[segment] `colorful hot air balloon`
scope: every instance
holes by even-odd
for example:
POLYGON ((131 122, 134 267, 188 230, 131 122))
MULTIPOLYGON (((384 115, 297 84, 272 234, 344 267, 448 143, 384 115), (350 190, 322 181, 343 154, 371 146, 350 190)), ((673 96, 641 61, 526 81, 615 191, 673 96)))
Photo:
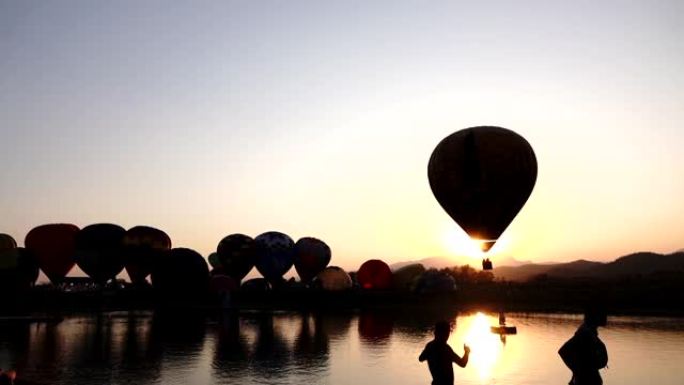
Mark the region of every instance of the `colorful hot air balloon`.
POLYGON ((276 284, 282 281, 282 276, 292 267, 295 250, 295 243, 290 237, 285 234, 278 232, 272 231, 261 234, 255 238, 256 250, 256 256, 255 265, 258 271, 272 284, 276 284))
POLYGON ((144 284, 146 278, 151 272, 154 266, 159 263, 159 259, 172 247, 171 238, 163 231, 152 227, 144 226, 135 226, 127 231, 122 241, 123 247, 125 266, 127 272, 132 282, 136 284, 144 284))
POLYGON ((392 288, 392 273, 388 265, 380 260, 374 259, 366 261, 362 264, 357 273, 357 280, 363 289, 375 289, 382 290, 392 288))
POLYGON ((209 280, 209 270, 206 261, 200 254, 193 250, 185 248, 174 248, 167 252, 162 262, 157 263, 152 270, 151 279, 153 287, 160 292, 166 295, 171 295, 178 297, 192 296, 207 291, 209 280))
POLYGON ((116 277, 123 269, 125 263, 122 250, 123 241, 126 231, 123 227, 113 224, 94 224, 85 227, 79 231, 76 237, 76 246, 75 259, 78 266, 96 282, 103 283, 116 277))
POLYGON ((433 152, 428 165, 428 175, 431 188, 437 200, 445 210, 465 231, 471 238, 481 240, 483 244, 483 250, 488 251, 495 243, 523 206, 532 192, 537 176, 537 162, 533 149, 523 137, 512 131, 504 128, 491 126, 479 126, 458 131, 444 138, 437 146, 433 152))
POLYGON ((302 282, 309 282, 328 265, 331 259, 331 251, 329 246, 322 241, 318 239, 310 237, 305 237, 298 240, 295 245, 294 266, 302 282))
POLYGON ((25 246, 36 258, 41 269, 54 284, 58 283, 62 280, 75 264, 74 257, 76 235, 79 231, 78 227, 72 224, 47 224, 33 228, 27 235, 25 239, 25 246))
POLYGON ((254 240, 249 236, 242 234, 231 234, 222 239, 217 246, 218 259, 221 266, 228 275, 239 281, 243 279, 251 270, 254 266, 256 258, 256 246, 254 240))
POLYGON ((317 275, 314 282, 324 290, 329 291, 338 291, 347 290, 352 287, 352 280, 348 273, 341 268, 336 266, 329 266, 317 275))

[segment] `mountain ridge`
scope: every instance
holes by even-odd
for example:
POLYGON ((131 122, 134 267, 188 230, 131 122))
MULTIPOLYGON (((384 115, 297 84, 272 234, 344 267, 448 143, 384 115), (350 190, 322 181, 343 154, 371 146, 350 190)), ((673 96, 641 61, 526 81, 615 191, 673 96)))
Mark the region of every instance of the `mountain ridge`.
MULTIPOLYGON (((662 254, 646 251, 636 252, 619 257, 609 262, 602 262, 580 259, 568 262, 552 263, 534 263, 527 261, 519 261, 511 257, 495 260, 494 276, 498 279, 503 279, 513 281, 526 281, 536 277, 543 276, 557 278, 615 278, 623 276, 631 276, 651 274, 661 272, 684 272, 684 251, 680 250, 669 254, 662 254)), ((421 263, 427 268, 441 268, 457 266, 467 264, 478 269, 479 262, 471 259, 438 257, 430 257, 419 260, 395 263, 391 265, 392 270, 414 263, 421 263), (469 263, 457 263, 464 260, 469 263)))

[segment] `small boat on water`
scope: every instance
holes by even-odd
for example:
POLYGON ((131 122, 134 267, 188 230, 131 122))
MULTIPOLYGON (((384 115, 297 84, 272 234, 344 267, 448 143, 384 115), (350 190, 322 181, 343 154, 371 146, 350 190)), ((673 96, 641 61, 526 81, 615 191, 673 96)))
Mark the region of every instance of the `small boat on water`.
POLYGON ((503 325, 499 326, 491 326, 490 329, 492 333, 497 334, 510 335, 517 334, 517 327, 515 326, 508 326, 503 325))

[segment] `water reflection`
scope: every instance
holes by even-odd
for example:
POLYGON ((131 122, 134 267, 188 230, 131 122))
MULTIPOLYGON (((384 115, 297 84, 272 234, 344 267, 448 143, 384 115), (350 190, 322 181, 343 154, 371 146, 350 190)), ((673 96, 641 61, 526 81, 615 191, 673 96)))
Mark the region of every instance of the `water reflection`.
MULTIPOLYGON (((416 357, 431 338, 435 320, 445 319, 457 322, 448 343, 460 355, 465 342, 473 349, 466 369, 455 368, 457 383, 472 384, 510 383, 555 383, 569 379, 569 373, 555 353, 581 321, 581 317, 571 316, 514 314, 508 317, 519 328, 517 336, 509 336, 505 346, 488 327, 497 323, 496 316, 480 313, 457 316, 453 311, 417 312, 362 312, 358 314, 280 313, 267 312, 207 314, 195 312, 127 312, 68 317, 59 324, 0 322, 0 368, 17 369, 20 378, 36 384, 175 384, 378 383, 412 384, 429 382, 429 371, 416 357)), ((679 367, 678 357, 684 354, 684 332, 679 319, 615 318, 601 334, 611 354, 611 367, 605 374, 606 383, 639 384, 652 379, 659 384, 679 384, 681 379, 674 375, 679 367)))
MULTIPOLYGON (((481 380, 487 380, 491 378, 493 373, 493 369, 500 357, 503 346, 496 334, 492 334, 490 330, 491 323, 491 319, 486 316, 482 313, 478 313, 465 321, 463 326, 467 331, 464 338, 465 343, 471 347, 471 351, 469 365, 471 365, 476 369, 481 380)), ((456 351, 459 348, 455 340, 452 345, 456 351)))

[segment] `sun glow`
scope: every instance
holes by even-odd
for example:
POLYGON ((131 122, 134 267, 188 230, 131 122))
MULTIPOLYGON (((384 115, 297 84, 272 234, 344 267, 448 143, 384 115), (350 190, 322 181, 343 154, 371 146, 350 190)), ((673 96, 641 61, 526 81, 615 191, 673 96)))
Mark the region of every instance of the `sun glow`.
POLYGON ((495 257, 507 251, 511 243, 510 237, 504 234, 499 238, 491 249, 487 252, 483 251, 485 240, 476 239, 470 238, 464 231, 455 231, 452 227, 444 232, 443 240, 447 251, 458 257, 466 257, 478 260, 495 257))
POLYGON ((471 347, 471 352, 468 366, 472 365, 476 369, 481 380, 486 380, 492 377, 494 367, 499 358, 503 348, 498 336, 491 333, 490 328, 491 323, 489 318, 482 313, 478 312, 467 327, 467 331, 464 337, 464 342, 471 347))
POLYGON ((485 254, 482 250, 482 241, 471 239, 468 235, 463 232, 458 232, 451 230, 444 233, 444 242, 449 252, 457 256, 463 256, 475 259, 481 259, 485 254))

